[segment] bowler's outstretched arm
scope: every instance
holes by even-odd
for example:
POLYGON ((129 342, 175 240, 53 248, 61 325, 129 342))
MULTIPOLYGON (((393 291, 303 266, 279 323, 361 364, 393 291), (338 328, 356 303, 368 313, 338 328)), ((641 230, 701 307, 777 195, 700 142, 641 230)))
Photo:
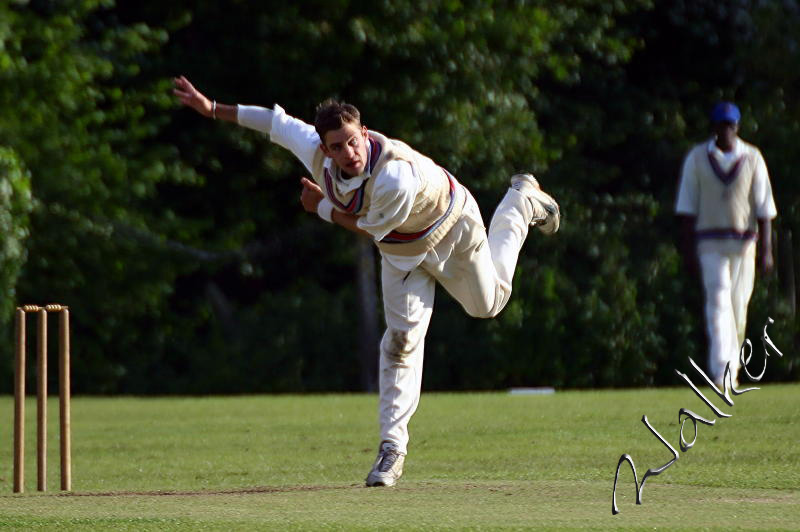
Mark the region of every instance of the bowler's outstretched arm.
POLYGON ((236 123, 237 121, 237 105, 232 105, 222 104, 208 98, 199 91, 184 76, 180 76, 173 79, 174 86, 173 93, 178 97, 181 103, 193 109, 205 117, 223 120, 236 123))

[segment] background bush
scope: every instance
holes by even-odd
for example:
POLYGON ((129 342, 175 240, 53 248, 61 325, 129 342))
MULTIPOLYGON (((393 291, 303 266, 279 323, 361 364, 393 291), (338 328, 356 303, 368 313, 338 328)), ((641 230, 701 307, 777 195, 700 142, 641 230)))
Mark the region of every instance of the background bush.
POLYGON ((777 319, 769 334, 787 356, 770 362, 767 379, 797 379, 792 352, 797 343, 792 234, 798 232, 798 189, 791 170, 797 165, 800 9, 795 1, 597 2, 374 2, 230 3, 147 0, 120 5, 104 0, 15 2, 0 5, 0 159, 0 288, 4 293, 0 314, 9 341, 1 345, 0 390, 11 390, 11 317, 16 303, 62 302, 72 307, 76 393, 212 393, 355 390, 371 388, 381 306, 357 287, 378 291, 376 255, 352 236, 301 212, 298 179, 305 171, 290 155, 255 132, 210 121, 177 106, 170 95, 171 77, 182 73, 217 101, 282 106, 291 114, 311 121, 316 102, 333 95, 358 104, 368 126, 410 143, 452 171, 475 193, 487 223, 513 172, 534 171, 562 205, 562 230, 555 238, 529 237, 518 265, 512 301, 497 320, 471 319, 441 290, 427 340, 426 389, 488 389, 527 385, 570 387, 633 386, 676 383, 673 369, 687 367, 686 355, 705 362, 701 285, 684 274, 677 252, 673 205, 681 162, 688 149, 708 135, 707 112, 717 99, 734 99, 743 110, 742 137, 763 149, 779 209, 775 244, 780 275, 758 280, 750 311, 749 336, 757 345, 767 315, 777 319))

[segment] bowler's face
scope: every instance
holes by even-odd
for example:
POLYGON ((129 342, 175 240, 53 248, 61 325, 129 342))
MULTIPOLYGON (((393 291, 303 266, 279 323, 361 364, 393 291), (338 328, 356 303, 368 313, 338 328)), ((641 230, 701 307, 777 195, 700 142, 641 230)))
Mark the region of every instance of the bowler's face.
POLYGON ((347 123, 342 128, 327 132, 323 141, 322 150, 329 157, 347 174, 351 176, 357 176, 364 172, 367 159, 367 145, 368 139, 366 126, 359 126, 355 124, 347 123))

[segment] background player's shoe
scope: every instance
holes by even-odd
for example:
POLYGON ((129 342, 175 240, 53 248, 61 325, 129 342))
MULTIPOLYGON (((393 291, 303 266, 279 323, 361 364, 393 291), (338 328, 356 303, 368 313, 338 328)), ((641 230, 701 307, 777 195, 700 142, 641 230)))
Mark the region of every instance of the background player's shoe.
POLYGON ((387 486, 394 486, 396 482, 402 474, 404 461, 405 456, 397 451, 395 448, 388 445, 385 441, 379 449, 376 460, 371 470, 366 479, 366 487, 387 486))
POLYGON ((560 210, 556 201, 549 195, 542 190, 537 180, 530 174, 517 174, 511 177, 511 188, 523 193, 530 200, 534 213, 530 225, 537 226, 542 233, 547 234, 553 234, 558 230, 560 223, 560 210))

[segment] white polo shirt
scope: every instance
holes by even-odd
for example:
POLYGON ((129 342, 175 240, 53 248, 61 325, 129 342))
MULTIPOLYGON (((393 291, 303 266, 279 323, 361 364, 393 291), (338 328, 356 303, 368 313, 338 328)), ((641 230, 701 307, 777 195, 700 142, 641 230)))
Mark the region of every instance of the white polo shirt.
MULTIPOLYGON (((404 222, 408 218, 420 185, 416 176, 407 162, 399 160, 393 160, 388 162, 376 176, 368 211, 357 220, 358 227, 370 233, 375 241, 379 241, 404 222)), ((289 115, 280 106, 275 105, 273 110, 257 106, 238 105, 237 120, 240 125, 268 134, 271 141, 291 151, 311 173, 313 159, 321 143, 319 136, 313 126, 289 115)), ((346 193, 360 187, 365 179, 372 177, 367 168, 360 176, 343 178, 340 172, 332 172, 334 184, 340 193, 346 193)), ((426 255, 408 256, 393 255, 382 252, 384 257, 396 268, 406 271, 412 270, 422 262, 426 255)), ((329 169, 333 167, 331 158, 324 163, 329 169)))

